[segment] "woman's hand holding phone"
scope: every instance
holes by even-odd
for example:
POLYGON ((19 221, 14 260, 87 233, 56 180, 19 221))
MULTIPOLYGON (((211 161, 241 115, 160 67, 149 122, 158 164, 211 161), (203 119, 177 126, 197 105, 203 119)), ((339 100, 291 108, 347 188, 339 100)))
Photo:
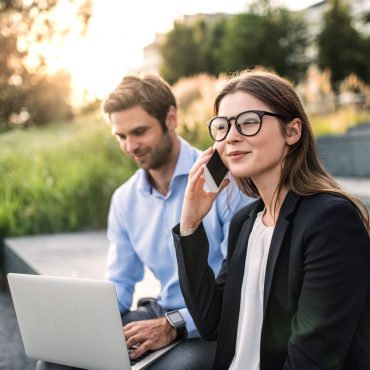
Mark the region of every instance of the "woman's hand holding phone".
POLYGON ((184 236, 192 234, 197 228, 211 208, 213 203, 217 196, 229 183, 229 179, 224 180, 217 193, 204 191, 204 186, 205 180, 203 176, 204 171, 204 167, 210 159, 214 150, 213 148, 209 148, 203 153, 195 163, 189 173, 188 182, 185 193, 180 224, 180 234, 184 236))

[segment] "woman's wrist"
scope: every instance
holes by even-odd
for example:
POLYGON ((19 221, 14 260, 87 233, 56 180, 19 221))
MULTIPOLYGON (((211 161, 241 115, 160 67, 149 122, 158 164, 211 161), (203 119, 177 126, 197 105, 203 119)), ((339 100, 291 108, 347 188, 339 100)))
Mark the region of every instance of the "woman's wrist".
POLYGON ((192 234, 196 231, 199 226, 200 223, 198 223, 195 225, 185 225, 181 223, 180 224, 180 236, 187 236, 192 234))

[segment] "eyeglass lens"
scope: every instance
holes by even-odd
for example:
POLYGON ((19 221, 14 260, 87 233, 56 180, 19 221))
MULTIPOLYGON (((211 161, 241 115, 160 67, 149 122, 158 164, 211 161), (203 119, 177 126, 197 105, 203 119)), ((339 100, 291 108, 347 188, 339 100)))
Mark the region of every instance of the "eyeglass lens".
MULTIPOLYGON (((235 122, 237 130, 243 135, 248 136, 253 136, 259 131, 261 123, 261 119, 257 113, 253 112, 246 112, 238 116, 235 122)), ((220 141, 224 139, 227 135, 229 131, 229 123, 227 119, 221 117, 217 117, 211 121, 210 128, 210 133, 212 137, 215 141, 220 141)))

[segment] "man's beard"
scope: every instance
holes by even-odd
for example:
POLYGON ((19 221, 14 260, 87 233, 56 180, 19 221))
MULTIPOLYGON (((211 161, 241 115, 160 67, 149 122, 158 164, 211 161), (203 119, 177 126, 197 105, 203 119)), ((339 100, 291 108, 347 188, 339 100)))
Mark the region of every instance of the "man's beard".
POLYGON ((157 169, 161 167, 167 163, 170 159, 170 154, 171 156, 173 146, 173 142, 168 131, 162 135, 162 137, 159 145, 151 150, 149 160, 145 163, 142 164, 138 163, 136 164, 145 170, 157 169))

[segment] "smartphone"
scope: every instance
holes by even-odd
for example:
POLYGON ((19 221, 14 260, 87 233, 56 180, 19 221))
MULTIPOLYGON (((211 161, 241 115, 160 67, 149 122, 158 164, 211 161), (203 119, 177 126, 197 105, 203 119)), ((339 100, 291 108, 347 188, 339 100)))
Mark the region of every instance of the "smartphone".
POLYGON ((204 165, 204 169, 203 176, 210 191, 216 193, 218 192, 222 183, 224 179, 228 173, 228 168, 224 165, 218 152, 215 148, 209 161, 204 165))

